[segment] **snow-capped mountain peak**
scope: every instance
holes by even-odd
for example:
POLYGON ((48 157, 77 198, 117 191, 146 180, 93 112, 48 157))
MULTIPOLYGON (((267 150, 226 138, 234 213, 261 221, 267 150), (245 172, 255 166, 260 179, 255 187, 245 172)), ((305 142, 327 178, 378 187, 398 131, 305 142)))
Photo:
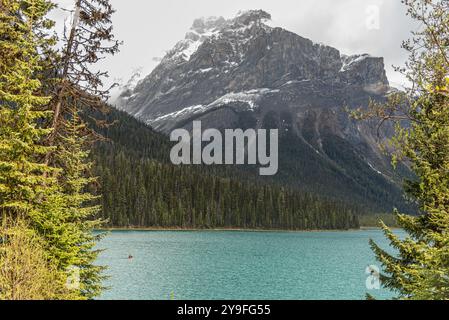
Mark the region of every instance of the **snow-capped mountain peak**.
MULTIPOLYGON (((227 101, 229 93, 247 97, 248 92, 264 88, 278 93, 279 98, 292 91, 322 90, 315 87, 324 83, 332 88, 358 86, 368 93, 377 94, 387 91, 388 83, 385 73, 383 59, 370 56, 366 54, 350 56, 343 55, 336 49, 326 45, 316 43, 284 29, 270 27, 266 22, 271 19, 270 14, 262 10, 240 11, 234 18, 212 17, 196 19, 184 39, 180 41, 169 51, 150 75, 138 82, 134 89, 128 88, 118 99, 117 106, 150 124, 166 130, 178 122, 175 118, 184 118, 209 112, 217 106, 213 101, 227 101), (165 125, 163 121, 170 121, 170 125, 165 125), (199 108, 190 106, 203 106, 199 108)), ((257 111, 258 99, 240 100, 246 106, 237 110, 257 111)), ((226 108, 226 104, 220 104, 217 109, 226 108)))

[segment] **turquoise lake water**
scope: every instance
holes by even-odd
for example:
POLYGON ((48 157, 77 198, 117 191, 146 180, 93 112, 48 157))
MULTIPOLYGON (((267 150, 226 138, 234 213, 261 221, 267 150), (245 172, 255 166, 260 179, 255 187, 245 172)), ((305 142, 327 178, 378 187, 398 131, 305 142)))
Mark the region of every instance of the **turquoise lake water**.
POLYGON ((100 255, 98 263, 108 266, 107 274, 111 277, 105 282, 110 288, 99 298, 106 299, 209 299, 363 299, 367 292, 380 299, 392 297, 390 293, 383 289, 368 290, 365 283, 368 276, 365 272, 367 265, 378 265, 368 245, 368 240, 372 238, 385 249, 388 245, 380 230, 363 230, 342 232, 244 232, 222 231, 113 231, 98 246, 107 250, 100 255), (134 259, 127 259, 130 254, 134 259))

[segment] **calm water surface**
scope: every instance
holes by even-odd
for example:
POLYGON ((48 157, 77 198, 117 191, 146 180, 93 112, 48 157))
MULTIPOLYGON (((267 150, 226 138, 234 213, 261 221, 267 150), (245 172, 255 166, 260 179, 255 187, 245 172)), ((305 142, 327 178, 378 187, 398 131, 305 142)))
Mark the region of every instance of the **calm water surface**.
POLYGON ((392 295, 384 290, 367 290, 365 283, 367 276, 364 271, 369 264, 378 265, 367 242, 371 238, 384 247, 389 247, 380 230, 363 230, 343 232, 256 232, 202 231, 112 231, 98 246, 107 250, 100 255, 98 263, 109 267, 107 273, 110 277, 105 284, 111 288, 105 291, 101 299, 287 299, 364 299, 367 292, 379 298, 388 298, 392 295), (128 259, 129 254, 135 258, 128 259))

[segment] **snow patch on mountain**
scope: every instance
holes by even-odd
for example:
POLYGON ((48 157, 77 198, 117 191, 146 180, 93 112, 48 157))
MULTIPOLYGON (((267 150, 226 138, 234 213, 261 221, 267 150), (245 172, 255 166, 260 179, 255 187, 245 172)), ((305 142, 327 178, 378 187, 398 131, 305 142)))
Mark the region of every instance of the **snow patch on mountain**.
POLYGON ((230 105, 230 104, 238 102, 242 102, 247 104, 248 110, 254 111, 257 106, 257 101, 262 95, 272 93, 276 93, 280 91, 276 89, 260 88, 262 89, 255 89, 247 91, 241 92, 236 93, 232 92, 225 95, 216 100, 208 106, 214 107, 230 105))
MULTIPOLYGON (((218 39, 223 36, 227 37, 231 36, 238 41, 232 44, 235 54, 239 51, 236 45, 240 46, 245 44, 245 42, 250 40, 248 37, 248 30, 250 30, 255 26, 261 26, 266 30, 271 30, 270 26, 263 24, 272 18, 269 14, 261 10, 240 11, 235 18, 229 19, 225 19, 222 17, 203 17, 195 20, 191 28, 187 33, 184 40, 179 41, 172 50, 169 51, 162 61, 166 63, 172 61, 189 61, 202 44, 209 39, 218 39)), ((242 57, 243 53, 238 53, 242 57)))
POLYGON ((147 120, 146 123, 156 129, 165 122, 169 120, 175 120, 177 121, 189 118, 195 115, 199 115, 209 111, 218 109, 222 107, 226 107, 239 108, 244 111, 254 111, 257 107, 258 100, 264 95, 279 93, 278 89, 261 88, 240 92, 233 92, 226 94, 212 102, 206 105, 195 105, 186 107, 178 111, 159 116, 155 118, 147 120))
POLYGON ((352 67, 357 64, 365 60, 366 59, 371 57, 371 55, 367 54, 360 54, 358 55, 354 55, 350 56, 342 55, 342 62, 343 64, 340 70, 340 72, 344 72, 349 70, 352 67))
POLYGON ((381 172, 374 167, 370 162, 367 162, 367 163, 372 170, 381 175, 383 175, 382 172, 381 172))

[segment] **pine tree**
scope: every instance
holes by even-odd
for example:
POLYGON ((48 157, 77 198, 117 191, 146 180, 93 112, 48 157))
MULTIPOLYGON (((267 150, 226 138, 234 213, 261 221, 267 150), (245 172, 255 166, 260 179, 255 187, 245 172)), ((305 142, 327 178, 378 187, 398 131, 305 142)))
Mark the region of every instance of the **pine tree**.
MULTIPOLYGON (((53 131, 48 141, 48 145, 58 145, 57 137, 60 129, 65 120, 66 113, 73 107, 105 110, 110 90, 115 84, 105 89, 104 79, 108 77, 108 72, 93 71, 95 64, 107 55, 113 55, 118 52, 120 43, 114 39, 111 17, 114 11, 108 0, 74 0, 74 11, 72 17, 72 25, 69 31, 63 35, 63 52, 49 52, 47 58, 52 61, 52 68, 56 75, 48 85, 48 89, 55 93, 51 103, 54 112, 51 125, 53 131)), ((51 153, 46 155, 46 163, 52 162, 51 153)))
MULTIPOLYGON (((29 297, 33 298, 38 293, 31 291, 37 288, 57 289, 47 285, 52 275, 62 283, 67 276, 65 270, 58 269, 58 262, 49 255, 50 245, 41 235, 42 226, 56 215, 60 208, 54 200, 60 196, 60 186, 54 177, 61 171, 42 162, 42 158, 53 149, 41 143, 51 133, 51 129, 43 128, 41 124, 43 120, 51 116, 51 112, 44 110, 50 99, 40 95, 41 82, 36 78, 36 73, 40 71, 40 59, 37 48, 47 39, 39 37, 35 31, 52 25, 44 18, 52 5, 46 1, 38 0, 17 1, 13 0, 3 0, 1 4, 0 19, 0 166, 0 212, 3 221, 13 221, 11 228, 4 227, 2 242, 7 241, 3 249, 3 258, 19 263, 19 259, 28 259, 36 263, 36 278, 28 293, 23 291, 26 287, 20 287, 22 292, 17 296, 18 285, 8 280, 13 271, 15 277, 22 277, 24 282, 30 281, 33 265, 23 269, 6 270, 7 266, 2 265, 3 288, 1 292, 11 298, 29 297), (22 254, 12 252, 12 248, 20 243, 24 246, 22 254), (46 266, 50 269, 45 273, 46 266)), ((51 292, 41 292, 43 298, 46 293, 53 298, 58 298, 51 292)))
POLYGON ((397 255, 390 254, 371 241, 372 248, 385 270, 381 278, 383 285, 397 292, 399 299, 449 299, 449 48, 448 44, 449 34, 449 1, 404 0, 409 15, 420 23, 422 29, 414 34, 414 38, 403 43, 403 47, 411 53, 407 65, 403 70, 413 86, 404 94, 392 95, 386 105, 372 104, 371 113, 386 119, 393 118, 397 123, 397 132, 394 142, 399 151, 395 161, 404 157, 409 161, 417 178, 406 182, 405 188, 408 195, 416 202, 420 210, 420 216, 412 216, 396 213, 399 225, 409 234, 403 241, 383 224, 383 229, 392 246, 397 250, 397 255), (400 120, 404 118, 410 120, 411 126, 401 126, 400 120))
POLYGON ((34 93, 39 90, 41 83, 34 76, 34 71, 39 69, 39 57, 36 49, 38 40, 33 36, 33 29, 43 18, 49 9, 48 4, 44 1, 9 1, 3 0, 1 4, 0 19, 0 164, 0 207, 3 213, 9 216, 17 216, 37 210, 39 195, 47 193, 51 188, 53 181, 43 177, 43 173, 55 172, 56 170, 39 162, 39 156, 49 152, 50 148, 41 145, 41 140, 51 132, 47 129, 43 129, 38 126, 38 120, 50 116, 49 112, 40 111, 49 101, 49 97, 38 96, 34 93))
POLYGON ((119 43, 115 41, 112 32, 111 17, 113 10, 108 0, 75 0, 71 29, 62 37, 63 48, 60 52, 48 47, 43 50, 45 70, 44 74, 45 80, 44 92, 52 93, 52 98, 48 106, 52 112, 52 118, 48 125, 52 131, 45 143, 51 148, 45 155, 44 164, 60 168, 60 174, 52 174, 60 186, 60 194, 53 195, 53 203, 58 203, 59 211, 54 210, 53 223, 42 220, 41 231, 51 245, 51 253, 59 263, 59 268, 63 270, 75 267, 79 268, 81 280, 79 291, 84 298, 93 298, 101 292, 102 268, 94 265, 98 252, 94 248, 97 237, 93 235, 94 229, 100 226, 102 221, 93 219, 100 208, 92 203, 97 199, 90 193, 89 185, 96 183, 96 179, 90 176, 92 164, 89 159, 89 152, 94 136, 79 115, 88 108, 103 110, 106 106, 105 102, 109 93, 109 89, 104 89, 103 79, 108 76, 106 72, 93 72, 94 65, 107 54, 117 53, 119 43))
POLYGON ((67 242, 65 251, 66 255, 64 268, 69 268, 73 266, 79 268, 81 283, 80 291, 84 297, 91 298, 99 295, 102 289, 101 283, 102 277, 101 272, 104 268, 93 265, 98 255, 98 251, 93 249, 99 237, 94 235, 92 231, 102 225, 102 220, 92 219, 100 211, 100 206, 96 205, 97 198, 88 191, 89 184, 97 183, 97 179, 91 176, 92 162, 89 161, 88 140, 88 136, 81 134, 86 131, 86 127, 79 117, 77 109, 73 108, 69 119, 64 122, 64 136, 60 136, 61 142, 55 155, 55 160, 60 166, 64 174, 58 178, 62 188, 62 211, 64 219, 60 221, 61 225, 65 225, 67 242))

